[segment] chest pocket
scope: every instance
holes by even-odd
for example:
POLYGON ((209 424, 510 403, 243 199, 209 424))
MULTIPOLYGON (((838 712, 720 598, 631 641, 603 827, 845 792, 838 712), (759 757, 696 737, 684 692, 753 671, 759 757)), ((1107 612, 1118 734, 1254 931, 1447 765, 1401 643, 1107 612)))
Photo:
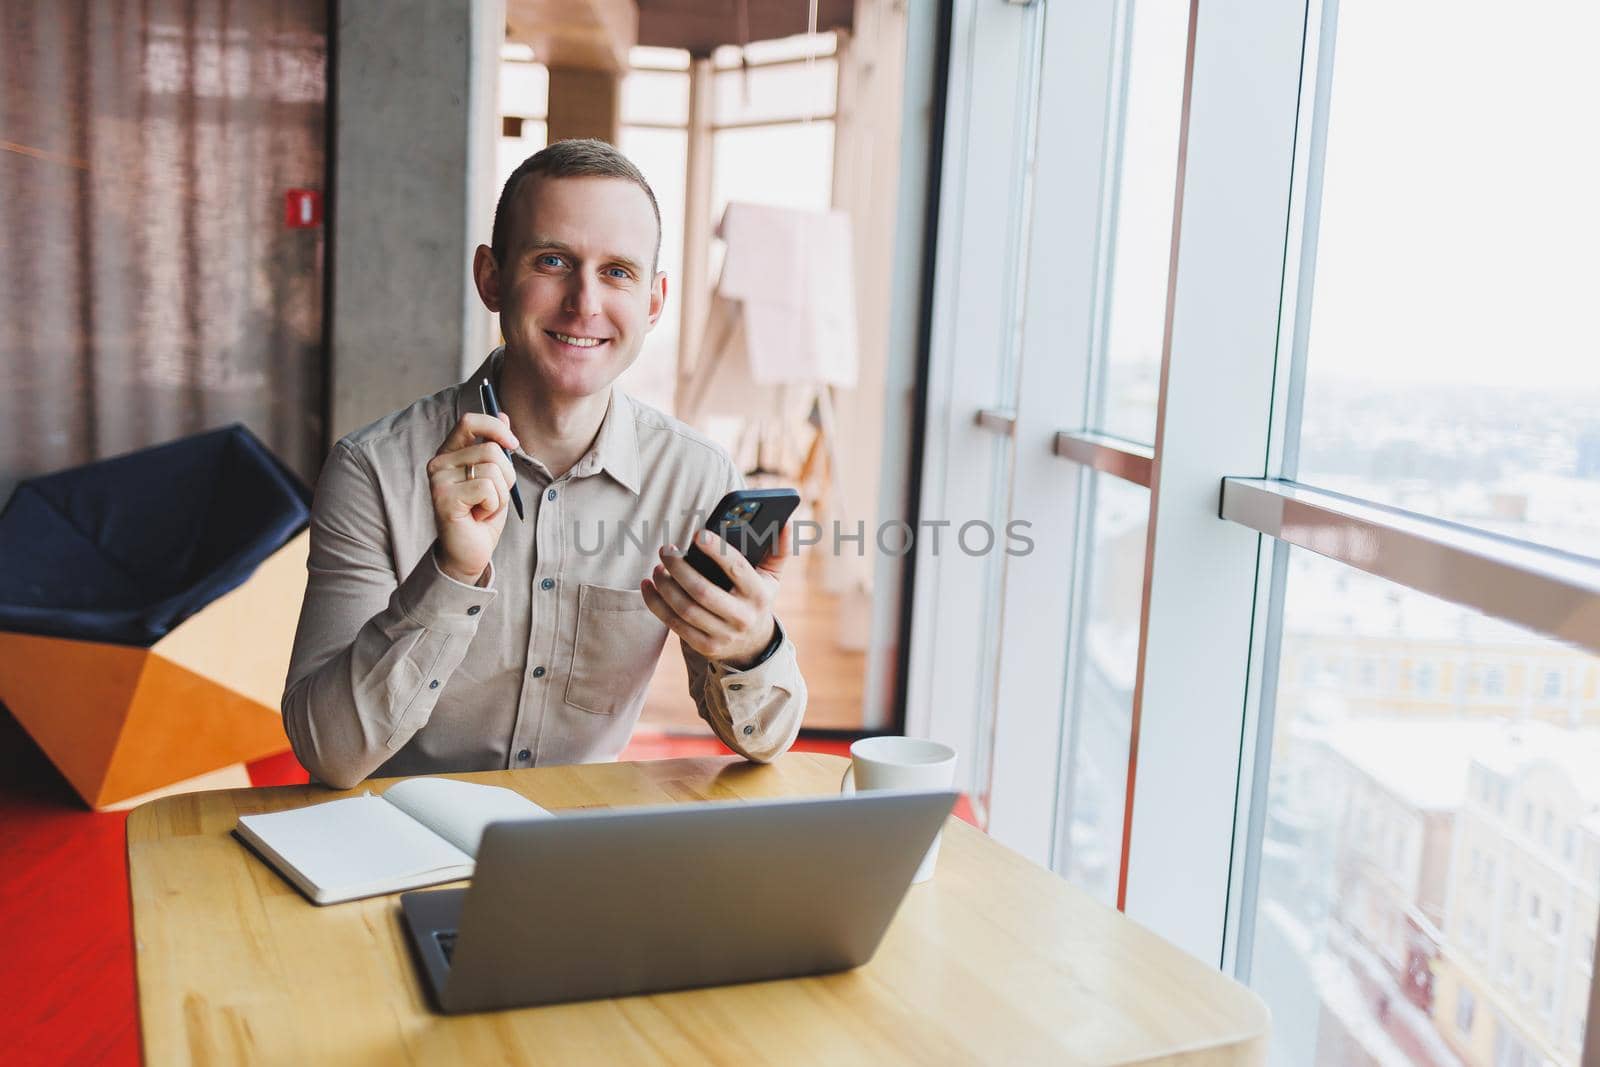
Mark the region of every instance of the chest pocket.
POLYGON ((586 584, 580 586, 573 660, 565 695, 566 703, 595 715, 613 715, 627 706, 649 683, 667 634, 665 626, 648 610, 638 589, 620 589, 586 584))

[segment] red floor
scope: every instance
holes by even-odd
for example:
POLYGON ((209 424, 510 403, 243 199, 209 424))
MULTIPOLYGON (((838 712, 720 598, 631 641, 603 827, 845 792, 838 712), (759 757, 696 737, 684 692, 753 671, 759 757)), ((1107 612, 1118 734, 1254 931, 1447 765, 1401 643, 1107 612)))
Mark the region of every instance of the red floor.
MULTIPOLYGON (((5 1041, 0 1060, 9 1065, 133 1065, 139 1062, 130 922, 128 912, 123 813, 90 813, 5 709, 0 707, 0 942, 6 957, 0 968, 0 1032, 5 1041)), ((623 754, 624 759, 653 759, 727 752, 714 738, 672 738, 638 737, 623 754)), ((287 753, 250 765, 254 785, 294 784, 306 781, 306 774, 287 753)), ((846 754, 846 742, 799 742, 796 749, 846 754)), ((963 799, 956 814, 971 820, 963 799)))

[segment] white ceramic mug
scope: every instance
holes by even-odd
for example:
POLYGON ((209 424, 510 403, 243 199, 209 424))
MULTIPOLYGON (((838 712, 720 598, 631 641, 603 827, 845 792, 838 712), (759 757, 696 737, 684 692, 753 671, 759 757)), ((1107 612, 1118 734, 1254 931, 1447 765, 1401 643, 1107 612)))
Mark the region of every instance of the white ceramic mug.
MULTIPOLYGON (((841 779, 840 790, 845 793, 861 790, 890 789, 933 790, 949 789, 955 781, 956 751, 949 746, 930 740, 900 736, 881 736, 858 740, 850 746, 851 762, 841 779)), ((942 835, 942 829, 925 855, 913 879, 913 883, 924 882, 933 876, 942 835)))

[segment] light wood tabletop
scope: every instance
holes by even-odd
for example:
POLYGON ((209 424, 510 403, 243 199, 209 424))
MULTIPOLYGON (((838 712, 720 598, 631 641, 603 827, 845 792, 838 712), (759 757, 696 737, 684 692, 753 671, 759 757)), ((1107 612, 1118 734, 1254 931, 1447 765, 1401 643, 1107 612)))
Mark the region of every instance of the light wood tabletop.
MULTIPOLYGON (((238 816, 353 795, 309 786, 199 793, 157 799, 133 811, 126 825, 143 1052, 149 1064, 758 1064, 1074 1064, 1227 1065, 1264 1063, 1269 1015, 1258 996, 953 817, 948 824, 935 878, 911 888, 874 958, 860 968, 832 975, 452 1017, 431 1012, 404 934, 395 895, 317 908, 230 835, 238 816)), ((837 756, 792 752, 764 767, 731 756, 489 772, 450 776, 508 786, 551 810, 702 800, 811 795, 836 792, 845 761, 837 756)))

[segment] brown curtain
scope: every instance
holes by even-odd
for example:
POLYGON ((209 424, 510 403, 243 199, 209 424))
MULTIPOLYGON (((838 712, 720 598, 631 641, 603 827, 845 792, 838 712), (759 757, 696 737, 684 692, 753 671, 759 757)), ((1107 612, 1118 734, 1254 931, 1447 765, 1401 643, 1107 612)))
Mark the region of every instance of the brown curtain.
POLYGON ((328 0, 0 0, 0 413, 0 502, 20 478, 240 421, 310 481, 322 459, 324 229, 287 229, 283 199, 288 188, 324 189, 328 0))

